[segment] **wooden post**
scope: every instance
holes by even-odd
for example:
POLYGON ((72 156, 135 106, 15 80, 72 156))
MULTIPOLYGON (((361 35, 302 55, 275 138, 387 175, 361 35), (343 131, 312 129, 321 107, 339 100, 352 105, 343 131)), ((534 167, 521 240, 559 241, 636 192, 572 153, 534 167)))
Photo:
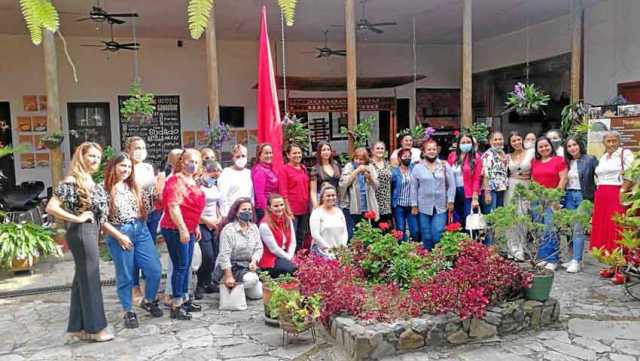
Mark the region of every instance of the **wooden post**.
MULTIPOLYGON (((348 125, 348 130, 353 130, 357 124, 357 76, 356 47, 356 12, 354 0, 345 0, 345 27, 346 49, 346 62, 347 84, 347 103, 348 125)), ((351 138, 349 140, 349 148, 350 154, 354 149, 354 144, 351 138)))
POLYGON ((576 102, 582 98, 582 88, 583 54, 583 17, 584 13, 582 0, 572 0, 572 11, 571 15, 572 23, 571 61, 571 103, 576 102))
POLYGON ((461 128, 467 128, 471 126, 473 121, 472 116, 472 0, 464 0, 463 7, 463 30, 462 53, 462 75, 461 98, 461 128))
POLYGON ((208 76, 208 111, 210 123, 209 126, 213 126, 219 123, 219 99, 217 53, 217 43, 215 25, 215 8, 212 7, 205 35, 206 47, 206 60, 208 76))
MULTIPOLYGON (((55 132, 63 133, 60 114, 59 86, 58 82, 57 61, 54 33, 43 28, 43 45, 47 102, 47 126, 48 134, 52 134, 55 132)), ((50 149, 50 156, 51 184, 53 188, 62 180, 63 162, 62 146, 56 149, 50 149)), ((70 137, 66 135, 65 140, 69 143, 70 137)))

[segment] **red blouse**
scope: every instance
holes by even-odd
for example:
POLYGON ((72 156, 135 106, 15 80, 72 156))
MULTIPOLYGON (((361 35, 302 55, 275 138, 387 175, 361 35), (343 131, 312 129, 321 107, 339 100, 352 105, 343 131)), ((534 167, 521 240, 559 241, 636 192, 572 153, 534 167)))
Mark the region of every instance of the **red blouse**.
POLYGON ((295 215, 303 215, 309 213, 309 178, 306 171, 306 169, 302 163, 298 169, 289 164, 285 164, 280 170, 278 175, 279 187, 279 192, 288 202, 292 212, 295 215))
POLYGON ((554 156, 546 162, 542 162, 542 160, 537 159, 533 159, 531 165, 531 174, 532 180, 546 188, 556 188, 560 181, 560 172, 567 169, 567 167, 564 158, 559 156, 554 156))
POLYGON ((182 216, 189 233, 193 233, 199 224, 201 215, 205 206, 205 195, 197 184, 186 188, 186 192, 182 199, 178 199, 178 189, 186 185, 180 180, 180 176, 173 176, 168 179, 165 185, 163 192, 162 206, 164 213, 161 223, 161 228, 170 229, 177 229, 177 227, 171 218, 169 210, 169 205, 179 201, 182 216))

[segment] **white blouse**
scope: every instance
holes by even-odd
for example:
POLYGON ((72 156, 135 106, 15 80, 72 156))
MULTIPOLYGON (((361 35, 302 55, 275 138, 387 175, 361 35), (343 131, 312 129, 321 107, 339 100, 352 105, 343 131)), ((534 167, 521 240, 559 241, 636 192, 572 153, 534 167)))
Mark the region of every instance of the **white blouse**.
POLYGON ((346 222, 343 212, 335 206, 332 214, 327 212, 322 205, 311 212, 310 223, 310 229, 313 240, 313 242, 321 248, 332 248, 347 245, 348 237, 346 222))
POLYGON ((633 152, 628 149, 618 148, 610 157, 607 153, 603 154, 599 161, 598 165, 595 170, 597 185, 622 185, 623 181, 621 174, 623 170, 628 170, 631 166, 634 159, 633 152), (624 159, 621 159, 622 155, 624 159))
POLYGON ((135 180, 138 185, 141 189, 144 189, 151 186, 155 186, 155 177, 154 170, 152 165, 147 163, 139 163, 134 166, 135 170, 135 180))
POLYGON ((250 170, 245 168, 241 170, 237 170, 232 167, 226 167, 222 172, 218 180, 218 186, 222 195, 222 202, 221 213, 224 218, 235 200, 242 197, 248 197, 253 201, 254 193, 250 170))
POLYGON ((201 216, 210 217, 218 217, 218 211, 221 207, 222 203, 222 199, 221 192, 216 185, 210 187, 204 186, 200 187, 203 192, 205 196, 205 206, 201 216))
POLYGON ((568 190, 581 190, 580 183, 578 168, 577 164, 577 160, 573 159, 575 160, 571 160, 569 169, 568 174, 568 182, 566 188, 568 190))
MULTIPOLYGON (((278 245, 269 225, 265 223, 260 223, 259 230, 262 241, 264 244, 276 257, 286 259, 290 261, 292 260, 295 254, 296 249, 296 245, 295 228, 292 221, 290 222, 291 238, 290 243, 288 249, 285 250, 278 245)), ((286 239, 286 237, 283 233, 283 239, 286 239)))

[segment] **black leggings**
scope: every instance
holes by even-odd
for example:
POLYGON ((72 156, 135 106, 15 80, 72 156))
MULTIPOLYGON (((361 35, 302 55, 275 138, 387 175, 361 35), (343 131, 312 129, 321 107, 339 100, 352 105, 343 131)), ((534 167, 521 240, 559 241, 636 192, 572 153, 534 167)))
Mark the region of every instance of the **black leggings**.
POLYGON ((200 229, 202 237, 199 243, 202 256, 202 262, 200 267, 197 272, 197 287, 204 287, 212 283, 212 275, 219 250, 219 242, 215 231, 210 230, 204 225, 200 225, 200 229))
POLYGON ((266 270, 273 279, 283 274, 293 274, 298 268, 290 261, 286 259, 277 257, 275 262, 274 267, 266 270))

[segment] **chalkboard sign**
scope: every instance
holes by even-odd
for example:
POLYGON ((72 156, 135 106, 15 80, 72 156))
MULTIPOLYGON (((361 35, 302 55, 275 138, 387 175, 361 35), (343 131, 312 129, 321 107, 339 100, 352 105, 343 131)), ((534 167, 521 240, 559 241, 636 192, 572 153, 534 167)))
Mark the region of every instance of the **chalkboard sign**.
MULTIPOLYGON (((170 96, 155 96, 156 108, 151 119, 147 121, 130 121, 123 118, 119 110, 121 146, 124 150, 127 138, 134 136, 139 136, 145 140, 148 154, 147 161, 158 168, 170 150, 176 148, 181 148, 180 102, 178 94, 170 96)), ((119 109, 128 96, 118 96, 119 109)))

